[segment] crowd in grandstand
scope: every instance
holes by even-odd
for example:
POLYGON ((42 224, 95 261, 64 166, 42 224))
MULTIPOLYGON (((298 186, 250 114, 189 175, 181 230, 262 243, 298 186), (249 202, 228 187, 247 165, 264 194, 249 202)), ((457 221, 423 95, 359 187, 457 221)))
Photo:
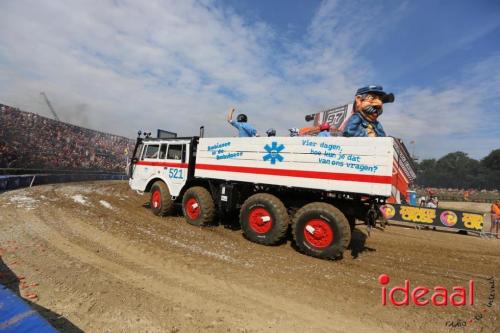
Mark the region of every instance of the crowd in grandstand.
POLYGON ((466 189, 444 188, 423 188, 417 187, 416 189, 418 197, 425 197, 429 198, 434 196, 438 198, 442 201, 464 201, 487 202, 491 202, 499 197, 500 197, 500 194, 499 190, 490 190, 466 189))
POLYGON ((114 171, 123 171, 129 157, 133 149, 134 141, 127 138, 84 128, 48 118, 35 114, 0 104, 0 168, 64 169, 84 169, 114 171))

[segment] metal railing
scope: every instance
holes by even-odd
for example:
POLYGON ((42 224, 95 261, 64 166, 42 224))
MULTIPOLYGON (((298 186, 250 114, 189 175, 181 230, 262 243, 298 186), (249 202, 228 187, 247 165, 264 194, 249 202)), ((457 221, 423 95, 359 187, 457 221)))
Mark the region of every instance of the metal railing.
POLYGON ((0 175, 0 192, 20 188, 54 183, 75 182, 83 181, 106 180, 125 180, 129 178, 123 173, 95 172, 89 172, 59 173, 55 174, 45 172, 47 173, 41 173, 0 175))
POLYGON ((41 174, 39 173, 46 174, 89 174, 89 173, 93 174, 97 173, 102 174, 119 174, 122 172, 94 169, 58 169, 36 168, 0 168, 0 175, 12 175, 35 174, 41 174))

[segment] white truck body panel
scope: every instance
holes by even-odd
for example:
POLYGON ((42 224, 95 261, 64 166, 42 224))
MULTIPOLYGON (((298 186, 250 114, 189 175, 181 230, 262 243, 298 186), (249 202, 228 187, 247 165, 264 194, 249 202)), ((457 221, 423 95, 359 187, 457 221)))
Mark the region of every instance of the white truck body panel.
POLYGON ((393 139, 389 137, 377 138, 313 137, 254 137, 252 138, 200 138, 197 150, 195 177, 208 178, 292 187, 367 194, 387 197, 391 196, 391 186, 394 154, 393 139))

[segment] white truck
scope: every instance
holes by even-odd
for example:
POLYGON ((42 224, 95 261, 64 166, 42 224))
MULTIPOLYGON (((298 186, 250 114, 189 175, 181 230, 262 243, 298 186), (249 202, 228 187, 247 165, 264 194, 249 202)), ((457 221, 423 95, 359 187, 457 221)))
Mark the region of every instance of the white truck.
POLYGON ((129 170, 129 186, 140 193, 150 193, 150 208, 154 214, 162 216, 171 214, 176 204, 182 205, 183 214, 188 223, 197 226, 210 225, 216 216, 221 217, 239 211, 239 222, 246 239, 265 245, 274 245, 285 241, 290 227, 296 247, 305 254, 321 258, 338 258, 349 245, 356 218, 374 226, 379 207, 395 192, 395 181, 398 173, 405 169, 398 165, 400 152, 396 152, 396 139, 389 137, 371 138, 319 137, 264 137, 242 138, 225 137, 215 138, 192 137, 180 138, 143 138, 139 135, 129 170))

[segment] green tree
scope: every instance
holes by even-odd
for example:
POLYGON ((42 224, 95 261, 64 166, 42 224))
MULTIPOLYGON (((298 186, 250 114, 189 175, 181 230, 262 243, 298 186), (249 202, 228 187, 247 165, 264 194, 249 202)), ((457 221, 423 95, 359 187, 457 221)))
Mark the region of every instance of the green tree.
POLYGON ((500 149, 497 149, 492 151, 491 150, 490 154, 481 160, 481 165, 485 168, 491 170, 500 171, 500 149))
POLYGON ((437 160, 433 159, 426 159, 417 164, 417 184, 426 187, 474 188, 479 189, 500 189, 500 149, 496 149, 480 161, 470 158, 466 153, 458 151, 446 155, 437 160))
POLYGON ((500 189, 500 148, 492 151, 489 155, 482 159, 480 163, 482 167, 483 179, 486 184, 484 187, 488 189, 500 189))
POLYGON ((427 187, 431 186, 435 186, 438 179, 436 173, 436 159, 425 159, 420 162, 417 166, 417 183, 422 186, 427 187))
POLYGON ((466 153, 458 151, 459 152, 450 153, 439 159, 436 163, 436 168, 444 187, 449 187, 466 188, 475 187, 477 181, 477 177, 479 173, 479 162, 469 157, 466 153))

